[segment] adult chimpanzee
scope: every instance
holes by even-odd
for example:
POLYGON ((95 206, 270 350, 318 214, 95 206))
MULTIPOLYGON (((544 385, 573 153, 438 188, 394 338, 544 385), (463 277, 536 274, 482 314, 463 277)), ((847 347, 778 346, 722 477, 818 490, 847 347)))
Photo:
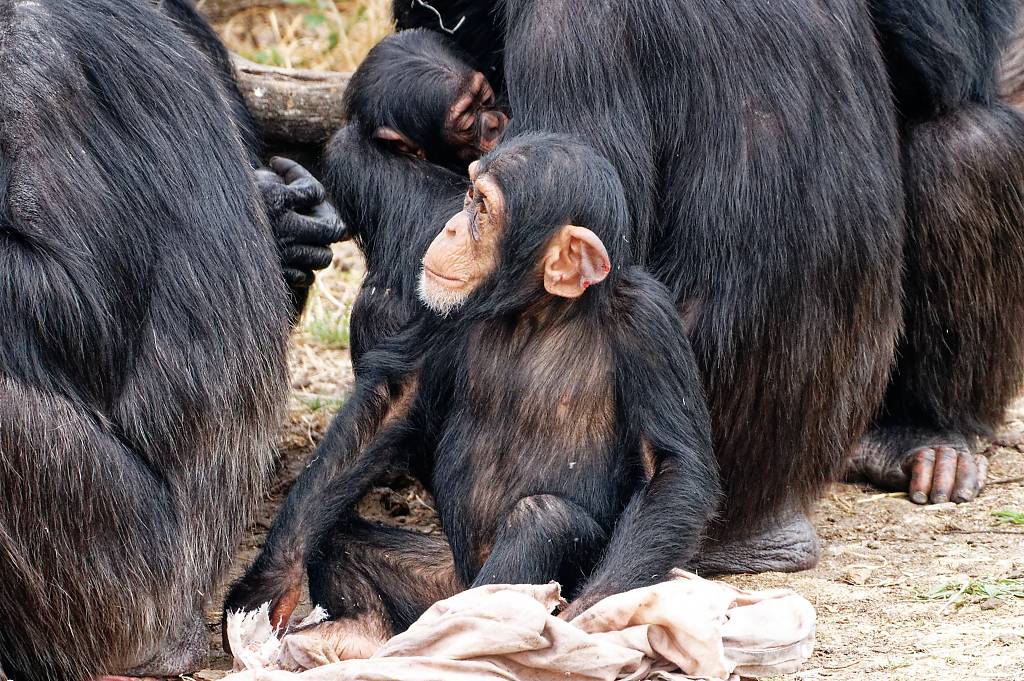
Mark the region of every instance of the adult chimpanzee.
MULTIPOLYGON (((473 5, 483 15, 499 10, 508 103, 514 113, 507 136, 537 129, 579 135, 614 164, 625 186, 634 228, 629 239, 637 258, 669 289, 689 331, 708 395, 715 444, 726 492, 725 506, 697 565, 705 570, 790 570, 811 566, 817 558, 817 538, 803 513, 825 483, 839 474, 846 453, 865 429, 884 391, 899 326, 903 209, 897 133, 881 50, 864 3, 847 0, 785 0, 769 3, 704 0, 667 5, 657 0, 621 0, 587 5, 586 12, 569 0, 482 0, 473 5)), ((455 6, 439 1, 442 13, 455 6)))
POLYGON ((284 505, 256 562, 228 594, 227 609, 252 608, 271 601, 274 622, 285 620, 295 604, 307 566, 312 600, 325 606, 345 634, 350 656, 367 654, 386 637, 405 627, 433 602, 471 584, 563 582, 572 601, 567 618, 602 597, 659 580, 692 557, 717 502, 718 481, 697 367, 667 290, 630 262, 628 214, 621 184, 609 163, 582 145, 551 136, 523 136, 475 164, 464 210, 448 221, 425 255, 420 291, 432 312, 367 356, 355 390, 284 505), (405 464, 433 489, 447 539, 369 524, 355 516, 354 505, 386 467, 405 464))
POLYGON ((1024 116, 998 99, 996 71, 1002 46, 1014 22, 1017 0, 992 0, 969 3, 960 0, 872 2, 890 69, 893 93, 900 116, 909 235, 906 250, 904 334, 897 350, 897 363, 881 416, 853 459, 854 470, 887 487, 908 490, 916 503, 970 500, 984 484, 987 461, 976 453, 978 436, 990 435, 1024 379, 1024 267, 1024 231, 1021 227, 1024 210, 1024 116))
MULTIPOLYGON (((286 390, 285 351, 289 311, 271 229, 222 85, 207 59, 154 4, 114 0, 0 0, 0 266, 0 317, 0 518, 0 667, 16 679, 70 681, 111 673, 174 675, 192 670, 206 645, 202 603, 221 574, 268 476, 278 412, 286 390)), ((315 194, 315 182, 288 176, 274 199, 287 205, 289 193, 315 194)))
POLYGON ((367 274, 351 312, 351 350, 356 369, 364 352, 404 326, 419 307, 416 295, 421 259, 439 224, 456 211, 467 188, 466 171, 469 162, 490 150, 503 132, 508 118, 494 106, 492 90, 481 74, 472 70, 444 38, 426 31, 406 31, 390 36, 374 47, 352 77, 346 92, 345 108, 350 124, 333 137, 324 154, 325 181, 344 221, 366 257, 367 274))
POLYGON ((353 75, 345 94, 345 109, 348 119, 359 123, 365 135, 401 153, 427 160, 464 174, 469 163, 493 149, 503 134, 508 120, 506 115, 495 103, 494 92, 483 74, 472 69, 453 45, 441 36, 426 30, 412 30, 390 35, 376 45, 353 75))

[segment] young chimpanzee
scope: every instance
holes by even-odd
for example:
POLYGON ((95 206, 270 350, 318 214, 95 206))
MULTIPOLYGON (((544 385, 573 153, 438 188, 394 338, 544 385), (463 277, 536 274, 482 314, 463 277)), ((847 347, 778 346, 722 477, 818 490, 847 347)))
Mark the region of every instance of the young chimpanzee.
POLYGON ((490 86, 443 37, 422 29, 391 35, 376 45, 354 75, 346 92, 346 109, 350 124, 337 133, 328 144, 324 157, 325 181, 342 219, 366 257, 367 274, 351 312, 351 351, 356 369, 364 352, 403 327, 419 306, 416 296, 420 262, 437 226, 458 209, 468 184, 465 174, 469 163, 493 148, 503 134, 508 118, 495 104, 490 86))
POLYGON ((404 154, 429 161, 464 174, 468 164, 494 148, 501 139, 508 121, 506 113, 496 104, 493 90, 484 75, 473 69, 457 48, 442 36, 427 30, 410 30, 390 35, 376 45, 353 75, 345 94, 345 112, 348 119, 359 124, 365 136, 404 154))
POLYGON ((694 357, 666 289, 630 261, 627 203, 614 168, 586 146, 554 136, 526 135, 509 142, 471 168, 472 185, 462 211, 450 219, 424 256, 420 292, 429 310, 405 331, 366 356, 353 398, 345 406, 276 519, 262 554, 229 594, 226 609, 251 609, 270 601, 275 624, 287 618, 297 600, 304 566, 309 572, 311 598, 327 608, 355 657, 411 623, 432 602, 463 588, 490 583, 541 583, 558 578, 572 601, 564 616, 570 617, 604 596, 659 581, 670 568, 690 562, 718 502, 719 481, 710 443, 710 425, 694 357), (405 464, 434 491, 446 539, 378 526, 356 517, 354 505, 386 467, 405 464))

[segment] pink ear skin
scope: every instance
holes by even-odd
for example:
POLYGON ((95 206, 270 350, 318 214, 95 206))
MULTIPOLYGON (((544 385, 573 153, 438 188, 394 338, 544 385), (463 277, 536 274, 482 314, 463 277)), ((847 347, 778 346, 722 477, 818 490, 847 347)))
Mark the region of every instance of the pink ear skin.
POLYGON ((400 132, 392 128, 384 126, 377 129, 374 133, 374 138, 381 141, 387 146, 400 153, 419 159, 425 159, 425 152, 409 138, 400 132))
POLYGON ((545 289, 553 295, 571 299, 579 297, 591 286, 601 282, 610 274, 611 265, 607 250, 599 237, 587 228, 570 225, 566 225, 553 237, 548 247, 543 260, 545 289))

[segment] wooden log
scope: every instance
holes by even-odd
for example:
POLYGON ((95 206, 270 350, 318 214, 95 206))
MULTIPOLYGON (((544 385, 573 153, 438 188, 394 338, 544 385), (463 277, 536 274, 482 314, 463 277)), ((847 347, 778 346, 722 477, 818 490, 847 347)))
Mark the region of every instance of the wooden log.
POLYGON ((271 145, 321 145, 345 123, 342 109, 342 98, 351 74, 270 67, 251 62, 235 55, 234 60, 239 87, 267 143, 271 145))
MULTIPOLYGON (((233 54, 238 85, 261 131, 265 142, 271 147, 320 146, 345 123, 342 111, 342 98, 351 74, 346 73, 280 68, 262 65, 233 54)), ((253 7, 281 7, 283 0, 198 0, 196 6, 213 25, 226 21, 236 13, 253 7)))

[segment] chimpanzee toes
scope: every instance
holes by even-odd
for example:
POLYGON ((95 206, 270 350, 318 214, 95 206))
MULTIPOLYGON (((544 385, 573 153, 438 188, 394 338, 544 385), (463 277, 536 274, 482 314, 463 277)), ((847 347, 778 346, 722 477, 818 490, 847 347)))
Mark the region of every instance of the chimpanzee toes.
POLYGON ((947 445, 941 445, 918 449, 909 453, 906 458, 909 463, 910 470, 909 497, 916 504, 937 504, 952 501, 959 503, 967 502, 975 499, 983 487, 987 470, 987 458, 981 455, 975 454, 968 450, 947 445))
POLYGON ((986 458, 976 453, 969 439, 957 433, 941 432, 905 426, 878 427, 862 439, 849 462, 849 478, 868 481, 884 489, 907 492, 911 501, 916 504, 937 504, 951 501, 961 503, 973 500, 984 487, 988 463, 986 458))

